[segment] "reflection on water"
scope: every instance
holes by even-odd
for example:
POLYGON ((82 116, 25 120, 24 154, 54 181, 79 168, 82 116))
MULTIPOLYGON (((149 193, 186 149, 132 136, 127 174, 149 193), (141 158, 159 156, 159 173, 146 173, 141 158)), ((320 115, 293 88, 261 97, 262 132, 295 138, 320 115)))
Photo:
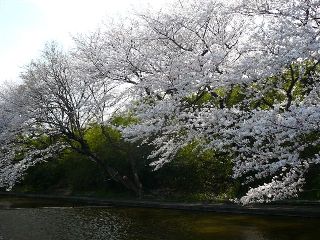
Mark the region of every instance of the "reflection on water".
POLYGON ((133 208, 100 208, 88 207, 36 208, 10 209, 10 201, 5 202, 0 200, 0 206, 7 204, 8 208, 0 210, 0 240, 22 240, 26 239, 39 240, 83 240, 87 239, 128 240, 211 240, 215 239, 220 240, 270 240, 319 239, 320 231, 318 227, 320 223, 320 219, 312 219, 277 217, 261 217, 242 215, 237 215, 193 212, 169 210, 133 208))

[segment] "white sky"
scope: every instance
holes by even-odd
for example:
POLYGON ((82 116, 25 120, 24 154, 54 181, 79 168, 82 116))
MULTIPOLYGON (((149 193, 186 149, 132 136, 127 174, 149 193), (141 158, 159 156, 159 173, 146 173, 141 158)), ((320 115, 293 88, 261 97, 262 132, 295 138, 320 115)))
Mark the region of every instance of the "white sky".
POLYGON ((104 20, 110 18, 125 17, 133 9, 139 10, 146 7, 159 8, 171 0, 71 0, 0 0, 0 86, 7 82, 18 82, 18 78, 23 66, 38 56, 47 41, 56 40, 67 48, 71 43, 70 35, 82 32, 92 31, 104 20))

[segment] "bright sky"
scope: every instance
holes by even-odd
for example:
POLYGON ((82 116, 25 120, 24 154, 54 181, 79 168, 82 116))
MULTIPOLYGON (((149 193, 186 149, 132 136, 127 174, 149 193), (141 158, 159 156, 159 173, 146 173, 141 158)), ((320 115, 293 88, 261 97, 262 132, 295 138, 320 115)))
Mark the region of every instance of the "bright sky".
POLYGON ((93 31, 104 19, 110 18, 116 18, 120 16, 126 16, 133 9, 140 9, 149 6, 153 8, 161 8, 162 5, 171 0, 71 0, 0 0, 0 86, 6 82, 17 82, 19 74, 23 66, 32 59, 37 57, 47 41, 55 40, 67 47, 71 44, 71 35, 81 32, 93 31))

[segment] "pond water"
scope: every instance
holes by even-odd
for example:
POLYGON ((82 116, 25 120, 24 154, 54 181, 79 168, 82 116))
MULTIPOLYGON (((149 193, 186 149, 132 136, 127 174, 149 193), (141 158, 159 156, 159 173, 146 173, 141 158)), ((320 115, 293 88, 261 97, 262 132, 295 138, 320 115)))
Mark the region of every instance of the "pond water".
POLYGON ((98 207, 72 206, 72 204, 62 204, 55 201, 47 201, 0 198, 0 240, 7 240, 75 240, 92 240, 96 239, 115 240, 213 240, 293 240, 297 239, 306 240, 313 240, 320 239, 320 219, 304 218, 255 216, 209 213, 186 211, 155 209, 98 207))

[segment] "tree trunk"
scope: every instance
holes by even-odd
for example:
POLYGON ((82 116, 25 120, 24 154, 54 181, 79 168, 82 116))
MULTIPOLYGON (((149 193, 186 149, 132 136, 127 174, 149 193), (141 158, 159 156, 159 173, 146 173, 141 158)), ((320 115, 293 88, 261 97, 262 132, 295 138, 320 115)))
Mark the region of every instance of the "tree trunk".
POLYGON ((137 195, 139 199, 141 199, 143 195, 143 186, 140 180, 137 169, 136 165, 136 161, 135 160, 132 156, 133 156, 132 153, 131 147, 130 146, 129 155, 129 159, 131 167, 132 173, 134 180, 136 186, 138 191, 137 190, 137 195))
MULTIPOLYGON (((113 180, 121 184, 129 190, 133 191, 139 198, 142 196, 142 185, 138 176, 137 172, 134 173, 134 181, 131 181, 127 176, 123 176, 115 169, 111 167, 100 159, 93 153, 91 151, 87 143, 83 140, 76 139, 81 144, 81 149, 77 149, 77 151, 83 154, 88 157, 92 161, 99 165, 104 172, 113 180)), ((133 160, 130 159, 130 164, 133 160)))
MULTIPOLYGON (((135 189, 134 191, 138 198, 142 198, 143 194, 143 186, 140 180, 137 169, 136 164, 136 162, 133 156, 134 156, 134 149, 133 151, 132 146, 129 145, 128 150, 128 159, 130 163, 132 173, 133 177, 133 182, 130 181, 130 186, 135 189), (133 185, 134 187, 131 186, 133 185)), ((118 144, 115 144, 113 140, 109 134, 106 130, 104 126, 101 126, 101 129, 103 134, 107 139, 112 146, 116 149, 118 149, 120 148, 118 144)), ((124 176, 122 177, 126 177, 126 178, 128 177, 124 176)))

